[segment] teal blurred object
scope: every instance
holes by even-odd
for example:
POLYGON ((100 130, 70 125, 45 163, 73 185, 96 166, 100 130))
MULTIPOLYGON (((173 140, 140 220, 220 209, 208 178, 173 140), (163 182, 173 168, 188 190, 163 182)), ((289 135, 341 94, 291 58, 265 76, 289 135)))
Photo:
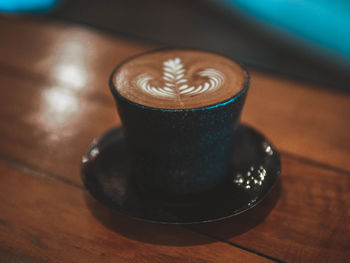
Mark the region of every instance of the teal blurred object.
POLYGON ((45 12, 50 10, 60 1, 58 0, 0 0, 0 12, 15 13, 39 12, 45 12))
POLYGON ((338 56, 350 63, 350 0, 257 0, 219 0, 228 7, 234 7, 252 16, 273 28, 278 29, 283 32, 291 34, 300 38, 307 44, 313 44, 325 51, 330 53, 328 55, 338 56))

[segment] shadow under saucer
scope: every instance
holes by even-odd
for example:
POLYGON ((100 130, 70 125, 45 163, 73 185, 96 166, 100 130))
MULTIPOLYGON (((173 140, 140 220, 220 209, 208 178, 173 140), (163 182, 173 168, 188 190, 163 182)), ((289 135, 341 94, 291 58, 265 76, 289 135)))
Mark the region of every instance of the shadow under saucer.
POLYGON ((211 243, 220 240, 225 240, 243 233, 262 223, 272 210, 279 199, 282 190, 280 181, 279 179, 268 196, 258 205, 246 212, 236 216, 219 221, 188 225, 184 226, 186 229, 178 225, 168 224, 161 224, 143 221, 123 215, 107 207, 96 200, 88 193, 84 192, 85 201, 92 215, 103 225, 107 228, 127 238, 146 243, 168 246, 191 246, 211 243), (188 232, 196 232, 196 234, 192 234, 188 232))

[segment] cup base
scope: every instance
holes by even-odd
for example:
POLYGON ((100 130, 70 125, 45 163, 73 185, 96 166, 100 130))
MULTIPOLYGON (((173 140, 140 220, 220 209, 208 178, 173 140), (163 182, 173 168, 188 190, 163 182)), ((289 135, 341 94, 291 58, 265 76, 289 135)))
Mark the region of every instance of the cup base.
POLYGON ((134 218, 152 222, 175 224, 187 224, 214 221, 234 216, 252 208, 264 199, 275 184, 281 171, 281 165, 279 155, 275 148, 269 143, 265 137, 250 127, 240 124, 237 129, 235 135, 236 140, 231 160, 231 170, 221 183, 209 190, 200 194, 178 197, 174 198, 140 190, 139 186, 132 180, 129 154, 122 130, 118 128, 113 129, 94 141, 83 158, 81 176, 86 188, 94 198, 120 213, 134 218))

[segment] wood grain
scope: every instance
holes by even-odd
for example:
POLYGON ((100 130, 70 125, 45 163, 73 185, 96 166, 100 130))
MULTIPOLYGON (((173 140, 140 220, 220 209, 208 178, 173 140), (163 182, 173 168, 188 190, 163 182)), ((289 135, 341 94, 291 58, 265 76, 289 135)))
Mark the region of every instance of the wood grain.
POLYGON ((232 219, 216 223, 200 225, 193 228, 198 231, 223 240, 227 240, 235 244, 258 251, 289 262, 348 262, 350 257, 350 211, 346 208, 350 207, 350 175, 319 168, 289 157, 282 157, 282 163, 283 171, 280 184, 263 203, 247 213, 232 219))
MULTIPOLYGON (((27 79, 15 78, 0 72, 0 91, 2 95, 0 99, 0 112, 1 116, 0 131, 3 140, 0 140, 0 153, 7 154, 28 163, 52 172, 65 175, 76 182, 80 183, 79 172, 79 163, 82 155, 93 138, 100 135, 108 129, 120 123, 111 96, 101 99, 60 86, 52 86, 27 79), (63 99, 63 105, 73 103, 67 107, 73 107, 72 111, 62 108, 56 99, 63 99), (66 165, 56 165, 62 162, 66 165)), ((311 152, 310 156, 325 158, 330 154, 329 161, 347 164, 348 135, 346 123, 342 129, 342 122, 346 112, 342 113, 343 105, 346 105, 347 98, 325 96, 327 92, 319 91, 323 96, 321 101, 326 108, 333 106, 333 112, 329 113, 329 123, 333 122, 334 132, 331 125, 303 131, 308 124, 313 125, 320 124, 319 120, 313 123, 313 114, 303 114, 296 105, 294 110, 285 110, 280 103, 280 109, 270 104, 261 105, 253 101, 267 91, 258 88, 253 82, 243 114, 243 120, 251 125, 256 127, 264 133, 281 149, 296 154, 300 151, 311 152), (287 116, 284 123, 274 121, 276 115, 287 116), (292 120, 296 122, 299 120, 303 122, 303 126, 289 125, 292 120), (269 116, 261 120, 258 112, 263 112, 269 116), (278 129, 294 130, 291 132, 279 133, 278 129), (336 136, 329 136, 326 132, 339 134, 336 136), (326 148, 329 142, 333 142, 332 147, 326 148)), ((300 88, 298 97, 302 100, 306 96, 300 88)), ((295 92, 298 88, 291 88, 290 92, 295 92)), ((292 101, 288 107, 294 108, 292 101)), ((313 105, 308 112, 313 111, 313 105)))
POLYGON ((121 37, 117 37, 79 26, 62 24, 48 20, 38 20, 25 18, 9 17, 0 16, 0 31, 2 36, 0 44, 0 66, 6 66, 7 74, 11 74, 15 77, 19 74, 24 76, 31 80, 50 85, 63 86, 70 88, 83 93, 103 94, 109 97, 110 94, 107 85, 110 74, 115 67, 124 60, 132 56, 157 47, 144 43, 138 43, 121 37), (78 81, 76 78, 78 74, 78 81))
MULTIPOLYGON (((348 256, 347 251, 350 233, 349 227, 350 217, 343 208, 349 206, 350 180, 348 175, 318 168, 287 156, 283 160, 282 187, 281 196, 273 211, 262 224, 259 218, 266 215, 264 210, 273 200, 261 206, 256 214, 249 213, 250 217, 245 216, 238 223, 238 227, 241 231, 238 235, 231 239, 231 234, 235 235, 237 220, 227 221, 210 226, 200 227, 200 231, 213 237, 227 240, 244 247, 287 261, 298 251, 298 255, 293 260, 330 259, 335 259, 342 261, 348 256)), ((19 79, 15 80, 5 76, 0 76, 0 83, 6 83, 5 87, 11 87, 15 92, 4 92, 0 104, 1 120, 5 115, 7 120, 0 130, 1 137, 8 139, 0 141, 1 150, 3 154, 19 159, 35 167, 46 170, 70 181, 79 186, 81 185, 79 174, 79 162, 81 154, 95 134, 99 134, 106 129, 105 124, 115 125, 115 114, 113 105, 105 105, 82 96, 78 99, 83 101, 86 106, 74 116, 58 126, 50 126, 46 118, 43 122, 41 103, 34 98, 42 98, 47 89, 26 83, 19 79), (17 107, 16 103, 20 103, 23 107, 17 107)), ((121 230, 116 228, 117 233, 121 230)))
MULTIPOLYGON (((68 88, 104 103, 112 100, 108 90, 107 83, 110 73, 115 66, 123 60, 135 54, 154 48, 154 46, 136 43, 122 38, 99 33, 90 29, 56 23, 48 21, 41 21, 0 17, 0 32, 4 32, 0 47, 0 71, 15 78, 19 75, 38 85, 55 86, 68 88), (81 79, 69 79, 71 68, 79 71, 81 79), (63 73, 68 72, 65 77, 63 73)), ((350 98, 347 94, 336 93, 318 89, 317 87, 260 73, 252 72, 252 84, 243 114, 243 120, 263 132, 283 151, 342 169, 350 171, 350 142, 349 138, 350 130, 348 119, 350 112, 350 98)))
POLYGON ((350 116, 350 96, 347 94, 338 93, 297 82, 259 73, 253 72, 251 86, 242 117, 243 121, 248 123, 255 127, 267 135, 282 151, 307 158, 319 162, 350 171, 350 124, 347 117, 350 116))
POLYGON ((93 200, 83 189, 80 178, 80 158, 93 138, 120 123, 112 98, 107 87, 107 80, 113 67, 129 56, 150 49, 150 45, 141 44, 76 26, 59 24, 50 21, 0 17, 0 95, 0 262, 168 262, 254 262, 267 261, 266 257, 294 262, 346 262, 350 256, 350 215, 347 208, 350 204, 350 146, 349 133, 350 98, 347 94, 335 93, 304 84, 252 71, 252 83, 243 114, 243 120, 266 134, 283 153, 282 179, 279 185, 264 202, 253 210, 236 218, 217 223, 186 228, 163 226, 138 222, 112 213, 93 200))
POLYGON ((187 230, 181 227, 150 224, 132 220, 113 214, 101 205, 90 199, 84 190, 47 177, 46 175, 0 161, 0 207, 1 211, 0 220, 0 258, 7 258, 6 262, 17 262, 20 258, 22 262, 183 262, 270 262, 270 260, 187 230))

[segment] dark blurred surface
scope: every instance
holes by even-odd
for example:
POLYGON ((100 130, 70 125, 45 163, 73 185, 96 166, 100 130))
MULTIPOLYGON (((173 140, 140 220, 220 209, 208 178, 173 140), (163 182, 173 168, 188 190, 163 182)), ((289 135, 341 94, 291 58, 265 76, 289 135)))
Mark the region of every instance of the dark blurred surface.
POLYGON ((276 34, 257 24, 252 23, 238 12, 230 11, 220 8, 209 1, 190 0, 150 0, 146 1, 136 0, 105 0, 101 1, 85 0, 77 0, 73 1, 65 0, 48 16, 67 21, 77 22, 115 33, 166 46, 190 47, 207 49, 222 53, 243 63, 249 67, 307 81, 342 90, 349 91, 350 73, 350 66, 340 63, 310 47, 306 48, 299 43, 291 41, 276 34))

